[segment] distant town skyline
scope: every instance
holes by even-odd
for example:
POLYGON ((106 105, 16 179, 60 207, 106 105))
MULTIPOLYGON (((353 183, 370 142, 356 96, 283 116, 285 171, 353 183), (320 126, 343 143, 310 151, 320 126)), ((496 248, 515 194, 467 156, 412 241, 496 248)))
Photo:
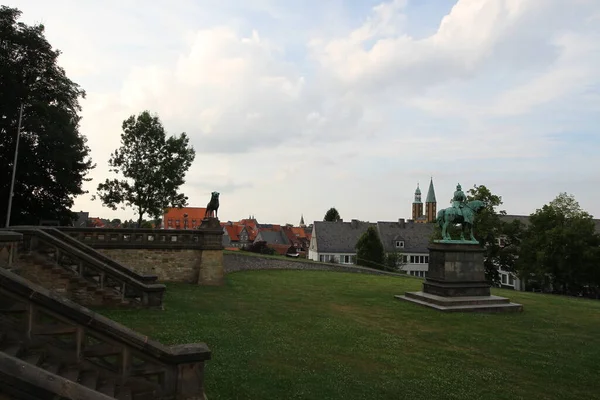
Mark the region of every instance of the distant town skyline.
POLYGON ((111 210, 90 199, 99 183, 109 176, 107 161, 119 144, 122 120, 147 109, 158 114, 169 134, 187 132, 198 154, 181 190, 190 198, 189 206, 205 207, 213 190, 221 192, 220 220, 239 220, 253 213, 259 221, 297 224, 302 213, 307 224, 322 219, 328 208, 336 207, 344 219, 387 221, 411 217, 411 205, 417 181, 424 190, 433 175, 439 208, 447 207, 457 182, 466 190, 475 185, 485 185, 505 200, 502 208, 511 214, 528 215, 564 192, 573 194, 585 210, 600 217, 600 170, 598 122, 600 103, 600 2, 591 1, 565 2, 532 0, 456 1, 420 0, 306 2, 209 0, 179 0, 168 4, 133 1, 76 2, 71 0, 9 0, 7 5, 21 9, 23 23, 44 23, 49 42, 63 53, 59 60, 69 77, 86 90, 81 125, 97 167, 84 187, 90 194, 76 198, 73 210, 104 218, 136 218, 132 210, 111 210))

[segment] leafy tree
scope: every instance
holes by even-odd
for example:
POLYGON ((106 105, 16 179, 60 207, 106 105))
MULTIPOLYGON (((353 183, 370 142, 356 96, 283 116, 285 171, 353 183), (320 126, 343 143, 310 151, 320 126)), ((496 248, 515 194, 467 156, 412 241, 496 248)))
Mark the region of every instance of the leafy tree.
POLYGON ((356 245, 357 254, 356 257, 357 264, 360 265, 378 269, 384 269, 384 264, 385 256, 384 249, 377 232, 375 228, 369 227, 365 233, 360 237, 356 245))
POLYGON ((401 269, 405 264, 403 261, 403 256, 401 253, 397 252, 394 252, 386 254, 385 259, 384 266, 385 264, 385 269, 389 271, 397 271, 401 269))
POLYGON ((595 223, 591 215, 581 209, 574 197, 565 193, 560 193, 555 199, 531 215, 529 219, 529 226, 523 237, 519 254, 518 268, 522 278, 527 279, 534 278, 542 287, 548 284, 552 285, 553 291, 564 294, 591 295, 596 298, 600 293, 600 237, 595 230, 595 223))
POLYGON ((248 251, 260 254, 273 255, 275 254, 275 250, 272 248, 268 247, 266 241, 260 241, 250 244, 247 249, 248 251))
POLYGON ((500 218, 507 213, 503 210, 497 211, 497 207, 502 206, 502 200, 501 196, 495 195, 484 185, 476 185, 467 192, 467 201, 480 200, 484 202, 484 207, 476 215, 474 223, 474 234, 476 238, 485 249, 485 255, 484 262, 486 278, 491 284, 500 285, 500 276, 498 270, 498 266, 507 271, 514 271, 518 255, 518 249, 522 229, 519 221, 515 221, 508 223, 500 218), (498 242, 502 238, 502 245, 498 242))
POLYGON ((167 207, 184 207, 187 203, 187 197, 182 193, 177 192, 179 188, 185 181, 185 176, 195 157, 194 149, 189 144, 189 138, 185 133, 167 138, 162 124, 157 116, 152 116, 148 111, 144 111, 136 117, 132 115, 122 123, 123 131, 121 138, 121 146, 111 156, 109 163, 112 172, 121 173, 125 179, 109 179, 98 185, 98 196, 105 205, 115 210, 119 204, 136 208, 138 216, 138 227, 142 223, 144 214, 159 218, 167 207))
POLYGON ((22 13, 17 9, 0 5, 0 208, 3 218, 7 209, 20 110, 23 105, 22 122, 11 216, 11 224, 37 224, 41 219, 58 220, 64 225, 70 225, 78 216, 70 211, 75 196, 87 193, 81 188, 88 172, 93 168, 85 138, 79 131, 80 111, 79 99, 85 96, 84 91, 68 77, 57 61, 60 51, 54 50, 45 37, 43 25, 29 26, 17 21, 22 13))
POLYGON ((339 213, 336 208, 332 207, 326 213, 324 217, 324 221, 332 222, 336 222, 341 220, 340 214, 339 213))

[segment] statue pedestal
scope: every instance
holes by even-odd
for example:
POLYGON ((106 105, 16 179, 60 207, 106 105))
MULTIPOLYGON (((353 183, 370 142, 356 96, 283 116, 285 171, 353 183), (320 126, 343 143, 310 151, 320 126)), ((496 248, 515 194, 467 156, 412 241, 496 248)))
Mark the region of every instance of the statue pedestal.
POLYGON ((218 229, 222 229, 219 219, 215 217, 205 217, 201 222, 200 226, 196 229, 212 229, 216 230, 218 229))
POLYGON ((477 244, 463 243, 447 243, 431 243, 429 247, 429 267, 426 279, 421 292, 408 292, 404 295, 395 295, 399 299, 430 307, 442 311, 461 312, 507 312, 522 311, 522 305, 513 303, 507 298, 490 295, 490 286, 485 279, 484 258, 484 250, 477 244))

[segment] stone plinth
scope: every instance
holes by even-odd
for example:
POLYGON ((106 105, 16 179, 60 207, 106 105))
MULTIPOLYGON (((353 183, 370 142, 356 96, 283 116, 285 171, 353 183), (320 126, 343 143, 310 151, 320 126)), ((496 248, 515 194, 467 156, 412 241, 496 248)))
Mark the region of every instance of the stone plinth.
POLYGON ((421 292, 408 292, 404 295, 394 296, 399 299, 430 307, 441 311, 498 312, 522 311, 522 305, 513 303, 507 298, 490 295, 490 286, 485 279, 484 256, 484 250, 477 244, 451 243, 432 243, 429 247, 429 267, 426 279, 421 292))
POLYGON ((198 285, 213 286, 221 286, 224 282, 224 275, 223 252, 222 250, 204 250, 202 253, 200 266, 198 280, 198 285))

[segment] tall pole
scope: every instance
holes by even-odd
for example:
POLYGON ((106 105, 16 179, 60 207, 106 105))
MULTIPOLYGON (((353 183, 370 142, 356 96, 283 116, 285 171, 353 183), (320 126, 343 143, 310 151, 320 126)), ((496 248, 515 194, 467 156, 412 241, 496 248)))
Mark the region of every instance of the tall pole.
POLYGON ((14 157, 11 184, 9 194, 7 215, 6 218, 6 227, 7 229, 10 225, 11 212, 14 187, 16 172, 18 153, 20 135, 21 129, 22 117, 24 105, 22 102, 21 105, 19 115, 17 135, 16 142, 14 157))

